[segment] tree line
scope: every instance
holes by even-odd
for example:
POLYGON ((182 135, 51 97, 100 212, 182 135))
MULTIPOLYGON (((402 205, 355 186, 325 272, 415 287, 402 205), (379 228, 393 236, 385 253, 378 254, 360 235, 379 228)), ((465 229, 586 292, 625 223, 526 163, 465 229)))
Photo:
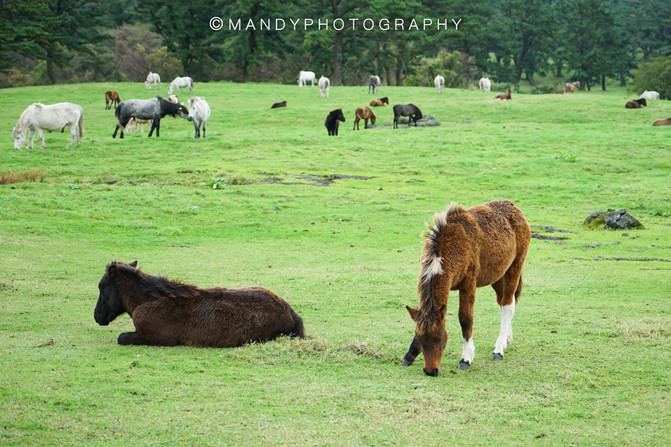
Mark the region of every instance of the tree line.
POLYGON ((0 86, 66 82, 143 80, 149 70, 160 73, 166 80, 177 75, 188 75, 199 81, 217 80, 295 82, 299 69, 311 70, 329 77, 334 85, 360 85, 372 74, 378 74, 389 85, 429 85, 436 73, 445 76, 447 86, 462 87, 478 76, 488 76, 495 82, 515 85, 523 81, 543 89, 537 79, 579 80, 583 88, 606 87, 606 79, 614 79, 625 86, 639 64, 671 56, 671 11, 666 0, 457 0, 438 2, 434 0, 302 0, 286 2, 275 0, 35 0, 0 0, 0 86), (281 30, 264 24, 285 22, 299 21, 299 26, 288 26, 281 30), (213 17, 221 17, 222 30, 209 25, 213 17), (230 22, 239 24, 236 29, 229 29, 230 22))

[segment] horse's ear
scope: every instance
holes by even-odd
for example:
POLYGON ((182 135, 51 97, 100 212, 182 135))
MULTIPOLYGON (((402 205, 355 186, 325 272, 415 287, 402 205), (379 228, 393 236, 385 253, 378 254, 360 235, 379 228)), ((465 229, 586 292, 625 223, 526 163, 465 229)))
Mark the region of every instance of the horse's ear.
POLYGON ((138 261, 137 260, 130 263, 129 264, 131 267, 136 268, 137 266, 138 261))
POLYGON ((106 272, 109 277, 113 277, 117 272, 117 266, 116 261, 114 261, 108 265, 107 268, 107 272, 106 272))
POLYGON ((406 308, 410 316, 413 321, 416 321, 417 311, 417 309, 406 306, 406 308))

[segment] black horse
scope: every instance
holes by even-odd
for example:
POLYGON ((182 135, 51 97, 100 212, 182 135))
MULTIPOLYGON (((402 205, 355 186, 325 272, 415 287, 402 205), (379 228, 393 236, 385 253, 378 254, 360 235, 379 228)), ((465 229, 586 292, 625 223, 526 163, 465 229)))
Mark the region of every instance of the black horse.
POLYGON ((398 120, 399 116, 409 116, 408 127, 410 127, 412 121, 417 127, 417 121, 423 117, 422 113, 419 108, 412 104, 402 105, 404 104, 398 104, 393 107, 394 115, 393 128, 398 128, 398 120))
POLYGON ((161 118, 167 115, 174 117, 178 115, 182 118, 188 119, 189 113, 186 107, 182 104, 177 104, 166 100, 158 96, 147 100, 132 99, 121 102, 116 108, 115 113, 117 120, 117 125, 112 136, 116 139, 117 131, 121 128, 120 138, 124 138, 124 130, 131 118, 140 119, 151 119, 152 123, 150 131, 148 136, 151 137, 155 128, 157 137, 159 137, 160 123, 161 118))
POLYGON ((325 123, 329 136, 338 136, 339 121, 345 122, 346 121, 342 111, 342 109, 337 109, 330 112, 326 118, 325 123))

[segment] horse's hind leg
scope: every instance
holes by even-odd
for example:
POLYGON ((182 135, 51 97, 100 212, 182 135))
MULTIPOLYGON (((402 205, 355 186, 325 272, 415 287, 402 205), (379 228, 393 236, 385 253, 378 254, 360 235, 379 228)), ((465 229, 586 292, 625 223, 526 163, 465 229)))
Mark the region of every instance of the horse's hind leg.
POLYGON ((502 360, 507 345, 513 341, 512 320, 515 314, 516 302, 516 295, 519 295, 518 290, 521 291, 521 265, 513 264, 502 278, 492 285, 497 295, 497 301, 500 307, 501 317, 501 323, 500 332, 494 348, 492 360, 502 360))

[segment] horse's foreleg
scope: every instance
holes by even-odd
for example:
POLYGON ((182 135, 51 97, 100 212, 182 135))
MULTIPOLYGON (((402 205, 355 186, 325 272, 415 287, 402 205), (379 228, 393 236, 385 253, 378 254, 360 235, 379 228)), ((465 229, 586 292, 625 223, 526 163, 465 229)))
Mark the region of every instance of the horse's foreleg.
MULTIPOLYGON (((46 145, 45 143, 44 136, 43 132, 41 128, 39 128, 36 130, 41 143, 41 147, 42 149, 46 149, 46 145)), ((31 146, 32 144, 32 139, 31 141, 31 146)))
POLYGON ((413 364, 416 358, 421 352, 420 346, 415 337, 414 337, 407 352, 403 358, 401 365, 405 366, 409 366, 413 364))
POLYGON ((29 136, 27 149, 32 149, 33 147, 35 130, 32 128, 30 128, 29 131, 29 136))
POLYGON ((467 369, 472 363, 474 359, 475 348, 472 337, 473 325, 473 310, 474 306, 476 286, 474 282, 472 285, 468 285, 459 290, 459 321, 461 326, 463 339, 462 356, 459 365, 459 369, 467 369))
POLYGON ((125 332, 120 334, 117 341, 119 345, 152 345, 157 346, 162 345, 155 340, 149 338, 137 332, 125 332))

